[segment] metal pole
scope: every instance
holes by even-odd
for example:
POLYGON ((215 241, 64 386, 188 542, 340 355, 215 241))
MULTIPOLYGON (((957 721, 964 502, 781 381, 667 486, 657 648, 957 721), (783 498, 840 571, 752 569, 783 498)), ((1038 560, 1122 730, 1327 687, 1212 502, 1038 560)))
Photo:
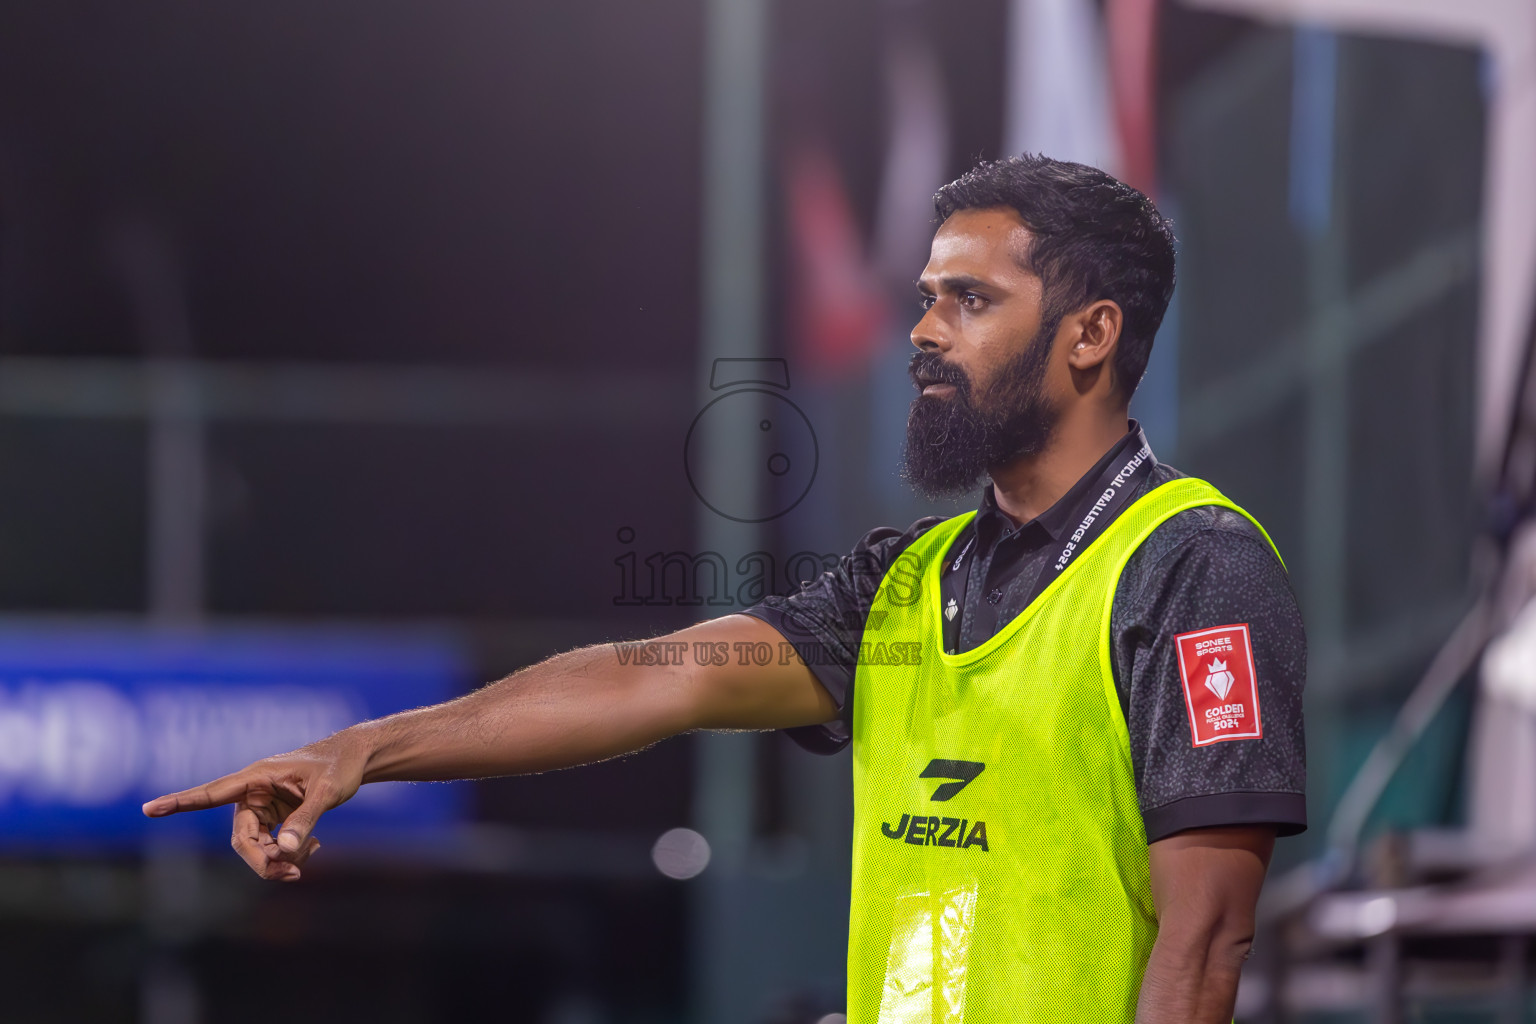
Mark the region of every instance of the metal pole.
POLYGON ((132 218, 120 225, 110 239, 111 252, 134 307, 139 333, 147 357, 148 465, 147 605, 150 617, 158 623, 183 625, 200 620, 204 607, 204 578, 206 461, 204 429, 197 373, 192 365, 193 343, 182 269, 164 230, 152 222, 132 218))
MULTIPOLYGON (((698 378, 699 409, 716 397, 711 385, 717 358, 761 358, 767 354, 763 326, 764 116, 767 0, 709 0, 706 4, 703 147, 702 332, 698 378)), ((743 925, 733 908, 738 905, 753 822, 755 735, 705 734, 698 737, 694 821, 713 849, 710 867, 699 880, 692 916, 694 949, 693 1018, 701 1022, 744 1020, 752 1009, 751 967, 737 933, 743 925)), ((700 463, 706 493, 731 495, 734 508, 762 508, 764 493, 762 442, 754 436, 703 436, 700 463)), ((763 544, 760 526, 727 519, 700 503, 698 536, 703 550, 720 554, 729 568, 763 544)), ((732 402, 761 402, 754 392, 735 394, 732 402)))
MULTIPOLYGON (((147 615, 160 626, 185 626, 199 621, 204 609, 204 528, 206 453, 198 380, 191 362, 193 347, 183 276, 169 240, 157 224, 137 220, 125 222, 111 239, 111 248, 132 301, 147 358, 149 423, 147 431, 148 459, 147 615)), ((140 977, 140 1012, 145 1024, 200 1024, 202 1013, 200 985, 183 952, 198 930, 197 914, 187 912, 182 896, 194 890, 201 873, 199 856, 176 847, 153 843, 144 852, 145 929, 151 948, 140 977)))
POLYGON ((1501 940, 1499 973, 1502 982, 1501 1005, 1497 1012, 1497 1024, 1524 1024, 1527 1018, 1528 966, 1530 938, 1525 934, 1505 935, 1501 940))

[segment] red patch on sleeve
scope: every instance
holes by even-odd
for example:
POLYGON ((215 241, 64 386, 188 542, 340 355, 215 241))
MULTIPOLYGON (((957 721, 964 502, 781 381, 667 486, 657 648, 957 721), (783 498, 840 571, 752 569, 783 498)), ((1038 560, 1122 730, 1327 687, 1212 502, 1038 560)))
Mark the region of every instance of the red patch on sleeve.
POLYGON ((1263 737, 1248 624, 1233 624, 1182 634, 1175 637, 1183 689, 1190 720, 1193 746, 1198 747, 1227 740, 1263 737))

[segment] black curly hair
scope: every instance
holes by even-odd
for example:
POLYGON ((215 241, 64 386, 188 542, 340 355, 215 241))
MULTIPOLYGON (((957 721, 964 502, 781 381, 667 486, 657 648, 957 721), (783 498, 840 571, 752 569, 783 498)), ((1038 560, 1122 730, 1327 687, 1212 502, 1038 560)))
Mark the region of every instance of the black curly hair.
POLYGON ((1116 301, 1125 318, 1112 372, 1127 400, 1141 381, 1157 331, 1175 287, 1175 240, 1170 224, 1146 195, 1092 166, 1026 154, 980 164, 938 191, 933 200, 941 222, 962 209, 1008 207, 1016 211, 1030 231, 1029 251, 1017 255, 1025 268, 1041 278, 1044 290, 1043 326, 1053 331, 1063 316, 1102 298, 1116 301))

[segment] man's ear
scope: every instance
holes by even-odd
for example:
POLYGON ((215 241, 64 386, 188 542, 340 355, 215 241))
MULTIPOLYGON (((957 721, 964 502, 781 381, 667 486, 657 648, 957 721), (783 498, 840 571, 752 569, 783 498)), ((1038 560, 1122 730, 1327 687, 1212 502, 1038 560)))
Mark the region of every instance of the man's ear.
POLYGON ((1113 300, 1103 299, 1094 302, 1069 316, 1075 323, 1077 337, 1072 342, 1068 354, 1069 367, 1077 371, 1091 371, 1101 366, 1112 367, 1112 355, 1116 352, 1123 324, 1123 311, 1113 300))

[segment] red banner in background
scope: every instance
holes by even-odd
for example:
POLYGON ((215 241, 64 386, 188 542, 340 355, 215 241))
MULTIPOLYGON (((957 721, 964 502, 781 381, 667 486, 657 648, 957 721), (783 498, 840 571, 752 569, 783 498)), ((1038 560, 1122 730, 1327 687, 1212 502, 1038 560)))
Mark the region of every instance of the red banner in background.
POLYGON ((1107 0, 1105 12, 1111 93, 1121 161, 1119 178, 1155 199, 1157 190, 1156 113, 1158 0, 1107 0))
POLYGON ((835 161, 824 148, 805 145, 789 155, 785 176, 789 219, 791 348, 795 367, 804 366, 815 377, 828 378, 859 370, 868 364, 880 342, 889 316, 884 292, 866 256, 859 228, 835 161))

